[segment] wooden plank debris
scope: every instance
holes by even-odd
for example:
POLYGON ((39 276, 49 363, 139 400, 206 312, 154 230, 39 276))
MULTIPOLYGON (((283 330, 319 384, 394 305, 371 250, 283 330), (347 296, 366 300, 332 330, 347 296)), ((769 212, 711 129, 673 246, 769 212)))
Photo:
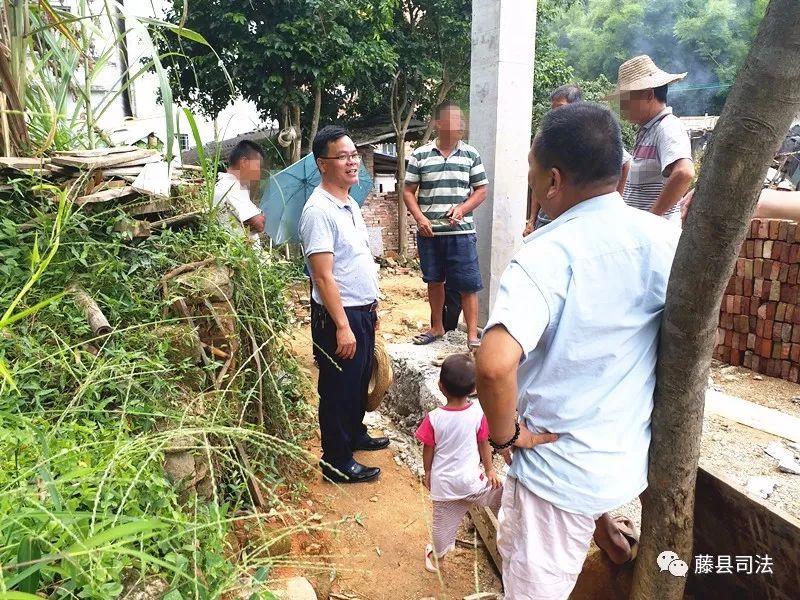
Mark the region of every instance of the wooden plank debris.
POLYGON ((58 151, 52 152, 56 156, 68 156, 88 158, 110 156, 108 155, 137 151, 141 149, 134 146, 119 146, 117 147, 101 148, 97 149, 81 150, 58 151))
POLYGON ((498 572, 502 574, 502 561, 497 546, 497 519, 488 507, 475 507, 469 510, 470 516, 481 539, 485 545, 490 557, 498 572))
POLYGON ((19 171, 38 170, 42 170, 50 163, 50 159, 20 157, 0 157, 0 168, 11 169, 19 171))
POLYGON ((161 199, 170 199, 171 185, 170 165, 166 161, 161 161, 148 164, 146 164, 131 186, 136 191, 145 195, 149 195, 161 199))
POLYGON ((123 209, 128 215, 133 216, 165 212, 172 208, 172 201, 168 198, 162 199, 155 199, 146 202, 130 204, 123 207, 123 209))
POLYGON ((125 198, 137 195, 137 192, 128 186, 127 187, 115 188, 79 197, 74 200, 75 204, 82 206, 86 204, 90 204, 107 202, 112 200, 125 198))
POLYGON ((135 150, 135 151, 113 154, 106 156, 90 157, 70 156, 58 156, 53 158, 52 162, 58 165, 74 167, 90 171, 118 165, 125 166, 133 166, 130 164, 142 160, 153 160, 157 161, 161 160, 161 154, 154 150, 135 150))
POLYGON ((146 164, 155 162, 159 162, 163 160, 161 154, 156 152, 157 153, 151 155, 140 158, 132 158, 132 159, 122 163, 118 163, 114 166, 123 168, 127 167, 142 166, 146 164))
POLYGON ((103 169, 103 176, 107 178, 116 177, 122 177, 131 176, 135 177, 139 175, 142 171, 142 167, 133 166, 135 167, 116 167, 108 169, 103 169))

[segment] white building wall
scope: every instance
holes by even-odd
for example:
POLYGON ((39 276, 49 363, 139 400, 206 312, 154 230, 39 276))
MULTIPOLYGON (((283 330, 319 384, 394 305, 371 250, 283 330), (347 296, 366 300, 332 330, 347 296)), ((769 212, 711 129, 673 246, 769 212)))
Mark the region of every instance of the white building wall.
MULTIPOLYGON (((103 113, 98 122, 102 129, 109 132, 116 143, 127 143, 140 134, 144 137, 152 131, 163 141, 166 137, 166 125, 164 107, 158 102, 159 94, 158 78, 155 73, 146 73, 134 80, 131 86, 131 101, 134 119, 126 120, 123 110, 122 97, 118 96, 103 113)), ((198 114, 194 114, 201 141, 205 143, 218 139, 224 139, 265 127, 269 124, 261 118, 254 103, 238 99, 232 102, 214 119, 208 119, 198 114)), ((96 114, 122 86, 121 77, 122 73, 119 52, 114 49, 115 32, 107 18, 100 18, 97 23, 100 35, 94 35, 95 57, 101 57, 107 50, 112 49, 111 58, 93 82, 92 89, 93 106, 96 114)), ((143 59, 148 60, 152 57, 149 45, 138 31, 134 19, 128 17, 126 21, 127 35, 128 62, 132 74, 138 71, 143 59)), ((166 5, 165 0, 127 0, 125 7, 128 15, 163 19, 166 5)), ((188 135, 188 147, 193 148, 195 144, 188 121, 183 113, 182 107, 176 104, 173 109, 177 119, 177 128, 179 133, 188 135)), ((104 0, 90 0, 89 4, 94 14, 104 11, 104 0)), ((61 0, 75 11, 78 0, 61 0)), ((177 137, 173 152, 177 154, 179 150, 177 137)))

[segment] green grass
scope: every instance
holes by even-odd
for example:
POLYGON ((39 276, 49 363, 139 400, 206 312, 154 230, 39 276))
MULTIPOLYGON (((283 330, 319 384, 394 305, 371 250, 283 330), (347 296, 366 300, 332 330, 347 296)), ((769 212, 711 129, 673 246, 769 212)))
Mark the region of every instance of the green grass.
POLYGON ((285 282, 299 276, 297 266, 266 262, 243 241, 221 230, 212 219, 192 230, 168 231, 139 243, 124 242, 112 229, 123 214, 112 208, 93 213, 72 210, 49 188, 34 196, 30 181, 20 180, 15 191, 0 197, 0 313, 7 313, 0 327, 0 361, 5 371, 0 387, 0 597, 111 598, 120 595, 123 577, 134 569, 144 577, 159 577, 169 585, 168 598, 215 598, 250 581, 257 597, 266 597, 270 570, 287 561, 273 550, 295 528, 307 528, 288 502, 299 488, 291 483, 312 460, 301 447, 312 426, 306 399, 308 383, 284 344, 289 326, 285 282), (158 328, 184 322, 165 314, 159 278, 175 266, 214 256, 231 269, 234 287, 232 313, 241 345, 234 370, 217 389, 213 370, 176 358, 172 343, 158 328), (165 453, 175 445, 192 447, 209 474, 208 498, 190 495, 184 504, 164 473, 165 453), (82 313, 63 292, 70 283, 78 283, 98 302, 115 331, 108 338, 94 339, 82 313), (246 473, 236 455, 234 440, 244 444, 265 496, 287 524, 277 527, 253 511, 246 473), (252 532, 247 550, 237 552, 230 535, 237 523, 252 532), (33 221, 34 226, 22 231, 19 225, 33 221), (265 426, 255 424, 262 413, 265 426))

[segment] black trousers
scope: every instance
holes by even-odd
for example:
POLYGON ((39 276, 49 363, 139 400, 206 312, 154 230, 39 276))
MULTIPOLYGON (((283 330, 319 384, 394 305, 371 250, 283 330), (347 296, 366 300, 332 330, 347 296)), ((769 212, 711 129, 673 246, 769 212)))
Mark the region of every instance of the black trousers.
POLYGON ((324 308, 312 300, 312 338, 314 345, 314 354, 319 367, 319 418, 322 446, 322 460, 336 468, 345 468, 353 457, 353 449, 368 433, 363 421, 365 413, 367 390, 373 367, 377 310, 361 310, 345 308, 349 324, 356 340, 356 353, 352 359, 346 360, 336 357, 336 326, 324 308))
POLYGON ((460 316, 462 310, 461 297, 461 293, 449 287, 445 281, 445 301, 443 309, 443 323, 445 332, 452 331, 457 329, 460 316))

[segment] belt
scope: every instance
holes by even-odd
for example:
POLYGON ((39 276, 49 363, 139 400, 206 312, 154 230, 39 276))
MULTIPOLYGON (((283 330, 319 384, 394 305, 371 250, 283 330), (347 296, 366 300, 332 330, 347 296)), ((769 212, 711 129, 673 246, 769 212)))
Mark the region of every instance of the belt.
MULTIPOLYGON (((369 304, 358 306, 345 306, 344 309, 349 310, 361 312, 376 312, 378 307, 378 302, 377 300, 369 304)), ((324 310, 325 310, 324 306, 317 303, 312 299, 312 304, 324 310)))
POLYGON ((359 306, 346 306, 344 310, 352 310, 362 312, 373 312, 377 311, 378 303, 379 302, 375 301, 370 304, 359 306))

